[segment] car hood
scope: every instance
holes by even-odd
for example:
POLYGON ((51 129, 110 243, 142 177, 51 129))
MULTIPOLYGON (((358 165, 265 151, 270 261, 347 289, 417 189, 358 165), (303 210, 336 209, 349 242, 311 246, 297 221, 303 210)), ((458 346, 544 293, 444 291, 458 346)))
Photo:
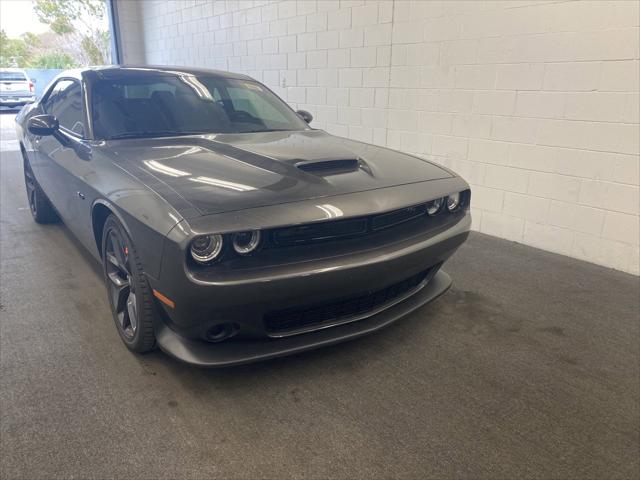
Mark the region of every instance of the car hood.
POLYGON ((202 215, 211 214, 338 195, 452 177, 448 171, 425 160, 395 151, 334 136, 319 130, 191 136, 164 138, 119 140, 106 142, 100 149, 122 168, 167 199, 185 217, 193 216, 193 208, 180 208, 186 201, 202 215))

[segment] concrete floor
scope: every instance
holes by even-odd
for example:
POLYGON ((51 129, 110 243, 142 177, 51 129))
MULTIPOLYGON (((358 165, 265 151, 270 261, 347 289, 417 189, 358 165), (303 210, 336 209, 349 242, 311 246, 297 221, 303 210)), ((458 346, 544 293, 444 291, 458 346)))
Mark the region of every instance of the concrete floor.
POLYGON ((39 226, 31 220, 24 192, 21 163, 12 134, 12 115, 2 114, 0 244, 1 478, 375 478, 638 478, 640 437, 639 278, 475 233, 445 268, 455 280, 451 292, 386 330, 360 340, 293 357, 227 370, 202 370, 177 363, 158 351, 141 357, 125 350, 111 321, 99 268, 77 244, 63 225, 39 226))

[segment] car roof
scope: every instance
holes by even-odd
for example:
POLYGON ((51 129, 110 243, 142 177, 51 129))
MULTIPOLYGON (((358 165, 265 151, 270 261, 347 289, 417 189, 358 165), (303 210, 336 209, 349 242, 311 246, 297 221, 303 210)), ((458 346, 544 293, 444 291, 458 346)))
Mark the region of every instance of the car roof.
POLYGON ((151 74, 159 74, 175 76, 194 75, 205 75, 225 78, 251 80, 250 76, 217 70, 191 67, 175 66, 135 65, 109 65, 107 66, 96 66, 64 71, 60 76, 82 77, 86 78, 90 76, 95 78, 106 79, 138 78, 151 74), (95 75, 88 75, 90 72, 95 72, 95 75))

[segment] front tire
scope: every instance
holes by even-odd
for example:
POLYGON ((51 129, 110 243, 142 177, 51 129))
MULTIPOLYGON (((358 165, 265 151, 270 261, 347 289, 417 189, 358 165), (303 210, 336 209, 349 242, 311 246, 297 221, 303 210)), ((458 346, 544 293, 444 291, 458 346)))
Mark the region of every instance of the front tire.
POLYGON ((103 227, 102 248, 103 270, 108 292, 108 298, 115 324, 122 340, 129 349, 135 352, 143 353, 154 349, 156 342, 153 325, 154 318, 151 290, 143 271, 142 265, 135 246, 123 226, 114 215, 109 215, 103 227))
POLYGON ((40 224, 55 223, 60 221, 59 217, 50 201, 42 190, 35 177, 28 161, 23 157, 24 176, 28 200, 31 213, 35 221, 40 224))

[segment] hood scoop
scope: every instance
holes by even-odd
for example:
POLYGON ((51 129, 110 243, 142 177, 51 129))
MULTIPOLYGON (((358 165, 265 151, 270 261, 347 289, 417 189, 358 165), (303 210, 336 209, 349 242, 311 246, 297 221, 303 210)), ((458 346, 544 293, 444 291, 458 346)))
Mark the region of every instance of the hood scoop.
MULTIPOLYGON (((384 148, 332 136, 320 130, 239 134, 188 136, 165 138, 111 140, 94 147, 94 155, 102 155, 164 198, 186 218, 223 213, 339 196, 428 181, 451 178, 452 174, 429 161, 384 148)), ((387 199, 375 197, 374 205, 386 205, 387 199)), ((286 212, 291 207, 281 207, 286 212)), ((259 211, 255 215, 265 215, 259 211)))
POLYGON ((306 173, 322 176, 327 176, 351 172, 357 171, 361 166, 362 161, 356 157, 351 159, 339 159, 325 160, 301 161, 295 164, 296 168, 306 173))

